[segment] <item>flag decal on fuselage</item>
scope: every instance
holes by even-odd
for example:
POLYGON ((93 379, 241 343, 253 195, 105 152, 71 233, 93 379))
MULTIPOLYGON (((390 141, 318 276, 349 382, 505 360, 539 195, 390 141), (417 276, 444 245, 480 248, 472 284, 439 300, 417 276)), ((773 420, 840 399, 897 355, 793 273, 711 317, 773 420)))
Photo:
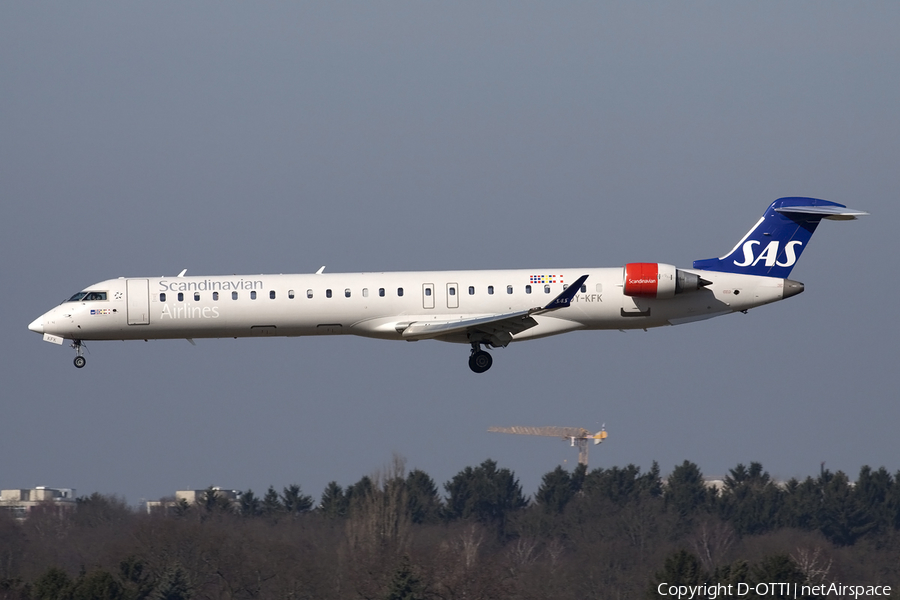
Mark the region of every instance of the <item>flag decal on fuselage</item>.
POLYGON ((564 283, 563 276, 559 275, 531 275, 529 279, 529 283, 539 284, 554 283, 564 283))

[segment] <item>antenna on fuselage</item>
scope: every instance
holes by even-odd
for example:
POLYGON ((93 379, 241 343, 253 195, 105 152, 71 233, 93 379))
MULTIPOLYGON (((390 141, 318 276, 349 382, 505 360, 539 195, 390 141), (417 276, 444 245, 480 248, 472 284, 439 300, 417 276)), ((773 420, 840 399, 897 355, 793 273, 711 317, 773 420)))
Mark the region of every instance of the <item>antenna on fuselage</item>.
POLYGON ((315 274, 317 275, 321 275, 324 271, 325 267, 324 265, 318 269, 315 274))
POLYGON ((187 268, 185 268, 176 276, 179 278, 185 277, 184 276, 187 270, 187 268))

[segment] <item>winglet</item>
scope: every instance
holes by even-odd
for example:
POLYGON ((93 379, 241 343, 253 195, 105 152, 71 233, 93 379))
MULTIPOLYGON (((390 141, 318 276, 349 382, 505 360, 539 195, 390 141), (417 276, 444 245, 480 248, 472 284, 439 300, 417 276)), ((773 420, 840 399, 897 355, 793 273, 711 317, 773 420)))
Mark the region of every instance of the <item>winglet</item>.
POLYGON ((588 277, 588 274, 582 276, 569 286, 548 304, 541 309, 543 311, 567 307, 571 304, 571 301, 578 292, 588 277))

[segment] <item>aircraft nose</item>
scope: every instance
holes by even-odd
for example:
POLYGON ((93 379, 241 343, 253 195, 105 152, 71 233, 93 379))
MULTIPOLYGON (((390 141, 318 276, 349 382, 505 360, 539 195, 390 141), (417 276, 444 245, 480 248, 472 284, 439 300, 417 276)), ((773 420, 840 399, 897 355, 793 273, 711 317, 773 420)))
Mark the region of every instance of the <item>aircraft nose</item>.
POLYGON ((28 329, 31 331, 42 334, 44 333, 43 323, 42 318, 37 318, 33 322, 29 324, 28 329))

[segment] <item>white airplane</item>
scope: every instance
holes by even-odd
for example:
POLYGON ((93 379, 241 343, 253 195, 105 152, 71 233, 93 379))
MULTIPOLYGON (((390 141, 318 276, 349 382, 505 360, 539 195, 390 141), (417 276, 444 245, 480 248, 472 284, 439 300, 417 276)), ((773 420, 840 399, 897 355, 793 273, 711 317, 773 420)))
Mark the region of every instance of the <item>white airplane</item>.
POLYGON ((692 270, 661 263, 631 263, 619 268, 580 268, 360 273, 324 273, 324 267, 314 274, 185 277, 186 270, 174 277, 113 278, 90 286, 34 320, 28 329, 43 335, 43 340, 61 345, 68 338, 76 352, 75 367, 84 367, 83 342, 97 340, 225 338, 348 334, 383 339, 414 341, 432 339, 471 345, 469 368, 479 374, 491 368, 492 356, 481 347, 506 347, 510 342, 534 339, 579 330, 640 329, 693 322, 749 309, 793 296, 805 290, 803 284, 787 278, 821 219, 850 220, 867 213, 832 202, 809 198, 792 197, 775 200, 751 230, 723 258, 694 261, 692 270))

